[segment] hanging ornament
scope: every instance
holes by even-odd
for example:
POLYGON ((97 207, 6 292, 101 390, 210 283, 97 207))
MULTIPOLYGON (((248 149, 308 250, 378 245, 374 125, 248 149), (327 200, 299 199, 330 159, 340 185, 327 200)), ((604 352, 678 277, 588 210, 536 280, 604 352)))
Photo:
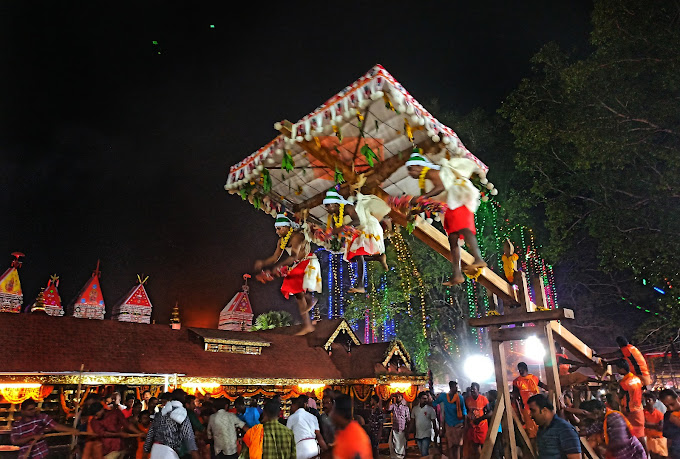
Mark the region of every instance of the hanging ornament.
POLYGON ((386 108, 392 111, 396 112, 396 110, 388 96, 385 93, 383 96, 383 99, 385 103, 385 108, 386 108))
POLYGON ((404 129, 405 133, 411 142, 412 143, 414 143, 414 137, 412 129, 407 118, 404 118, 404 129))
POLYGON ((262 180, 262 185, 264 193, 269 193, 271 190, 272 186, 272 182, 269 170, 265 169, 262 172, 261 176, 262 180))
MULTIPOLYGON (((358 122, 358 128, 361 129, 362 129, 364 118, 364 117, 359 110, 356 110, 356 115, 358 122)), ((363 136, 363 131, 362 134, 363 136)))
POLYGON ((374 167, 375 162, 373 160, 378 161, 378 157, 377 156, 370 147, 366 144, 364 144, 361 148, 360 152, 365 157, 367 162, 370 167, 374 167))
POLYGON ((336 166, 335 171, 334 179, 336 184, 339 184, 345 182, 344 176, 342 172, 336 166))
POLYGON ((338 126, 337 125, 333 125, 332 127, 335 134, 340 142, 342 141, 343 137, 341 132, 338 126))
POLYGON ((286 170, 287 172, 291 172, 295 166, 295 163, 289 151, 286 151, 282 159, 282 169, 286 170))

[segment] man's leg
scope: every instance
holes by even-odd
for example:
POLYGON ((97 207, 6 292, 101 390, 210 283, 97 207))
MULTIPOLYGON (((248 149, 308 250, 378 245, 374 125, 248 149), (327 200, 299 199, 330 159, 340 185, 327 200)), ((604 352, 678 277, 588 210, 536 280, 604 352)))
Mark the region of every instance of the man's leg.
POLYGON ((364 260, 364 256, 356 256, 351 260, 357 262, 357 278, 356 283, 353 287, 348 290, 348 293, 365 293, 365 277, 364 260))
POLYGON ((475 269, 485 267, 487 266, 486 262, 482 259, 478 244, 476 237, 469 228, 464 228, 460 230, 460 234, 462 235, 469 250, 471 255, 473 255, 474 259, 473 263, 470 267, 475 269))
POLYGON ((303 329, 297 334, 303 335, 309 333, 314 330, 314 326, 312 325, 311 320, 309 315, 309 311, 312 305, 308 305, 308 301, 307 296, 304 292, 295 293, 295 297, 298 304, 298 308, 300 313, 303 325, 303 329))
POLYGON ((450 245, 450 250, 452 257, 452 275, 451 279, 443 284, 448 286, 462 284, 465 280, 465 279, 461 271, 460 256, 460 248, 458 244, 459 237, 459 233, 450 233, 448 237, 450 245))

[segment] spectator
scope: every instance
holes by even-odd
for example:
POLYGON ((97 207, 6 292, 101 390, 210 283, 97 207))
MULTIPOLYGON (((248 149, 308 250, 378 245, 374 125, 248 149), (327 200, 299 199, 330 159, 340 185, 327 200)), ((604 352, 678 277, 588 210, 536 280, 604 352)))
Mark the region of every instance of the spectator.
POLYGON ((152 398, 151 393, 149 390, 144 390, 142 393, 141 397, 141 401, 143 406, 143 410, 149 410, 148 401, 152 398))
POLYGON ((110 410, 105 410, 102 406, 95 414, 94 409, 100 408, 96 406, 92 409, 93 417, 91 424, 92 430, 101 438, 102 454, 106 459, 122 459, 126 452, 125 442, 122 438, 128 438, 129 434, 125 430, 127 426, 127 422, 121 410, 114 407, 110 410))
POLYGON ((322 405, 323 413, 321 414, 320 425, 323 438, 327 445, 332 445, 335 441, 335 426, 330 416, 333 405, 333 401, 332 392, 328 389, 324 390, 324 395, 322 399, 322 405), (329 390, 328 394, 325 390, 329 390))
POLYGON ((411 423, 415 430, 415 439, 420 452, 421 457, 425 457, 429 456, 429 449, 433 433, 436 428, 436 413, 432 407, 428 405, 429 399, 429 392, 424 391, 419 394, 418 399, 418 404, 412 408, 411 423))
POLYGON ((378 449, 381 438, 382 439, 384 424, 384 414, 379 396, 374 394, 371 398, 370 404, 371 406, 371 410, 368 419, 368 429, 373 451, 374 457, 378 458, 378 449))
POLYGON ((658 459, 668 456, 667 440, 663 436, 663 420, 664 416, 659 410, 655 408, 656 396, 650 392, 644 393, 645 407, 644 411, 645 423, 645 435, 647 439, 647 445, 651 459, 658 459))
POLYGON ((37 403, 32 399, 27 399, 21 403, 21 418, 13 422, 10 438, 13 445, 21 446, 18 457, 26 459, 40 459, 49 457, 49 451, 47 443, 43 438, 45 430, 54 430, 60 432, 68 432, 76 434, 79 431, 57 423, 46 414, 37 412, 37 403))
POLYGON ((291 403, 291 414, 288 419, 286 426, 293 431, 296 445, 297 459, 310 459, 319 456, 321 452, 327 450, 328 448, 321 434, 318 419, 312 414, 304 409, 309 397, 305 395, 300 395, 291 403))
POLYGON ((531 416, 539 427, 537 438, 538 459, 582 459, 579 435, 571 424, 555 415, 554 408, 545 395, 538 394, 531 396, 528 400, 528 405, 531 416))
POLYGON ((150 419, 153 420, 157 411, 157 408, 159 401, 157 397, 151 397, 147 402, 146 412, 147 411, 149 411, 150 415, 150 419))
POLYGON ((216 459, 235 459, 237 456, 237 429, 243 429, 247 424, 232 413, 228 412, 229 403, 228 399, 220 398, 215 400, 214 405, 217 411, 214 415, 210 416, 207 431, 207 438, 213 440, 213 448, 216 459))
POLYGON ((406 454, 407 439, 406 436, 406 429, 410 422, 410 411, 401 393, 397 393, 393 396, 392 403, 387 410, 392 413, 392 428, 389 441, 390 455, 391 459, 403 459, 406 454))
POLYGON ((252 427, 260 423, 260 414, 257 408, 250 406, 246 406, 244 397, 238 397, 235 401, 235 407, 238 417, 247 424, 248 427, 252 427))
POLYGON ((620 382, 620 404, 622 413, 625 415, 631 426, 631 432, 640 442, 643 446, 646 445, 645 436, 645 417, 642 403, 643 383, 639 377, 632 373, 627 360, 620 360, 615 363, 620 375, 624 375, 620 382))
POLYGON ((151 424, 144 446, 144 452, 151 452, 151 457, 166 458, 178 457, 177 456, 183 445, 193 459, 199 459, 194 433, 184 404, 186 393, 181 389, 175 389, 171 395, 172 401, 166 402, 151 424))
MULTIPOLYGON (((125 418, 128 419, 133 413, 133 407, 136 401, 136 397, 132 394, 128 394, 126 397, 124 406, 121 410, 125 418)), ((139 411, 141 412, 141 405, 139 411)))
POLYGON ((480 394, 480 387, 478 383, 473 382, 470 387, 470 396, 465 399, 466 406, 468 413, 468 434, 466 439, 469 450, 468 457, 473 458, 478 458, 487 435, 488 429, 488 420, 491 417, 492 413, 489 407, 489 401, 485 396, 480 394))
POLYGON ((680 404, 677 393, 671 389, 665 389, 660 392, 659 398, 666 407, 668 411, 664 414, 663 427, 663 436, 667 439, 669 458, 674 459, 680 459, 680 404))
POLYGON ((333 459, 373 459, 373 454, 370 439, 362 427, 356 421, 352 420, 352 401, 350 397, 346 395, 341 395, 334 400, 330 416, 336 428, 335 444, 333 448, 333 459))
POLYGON ((278 420, 281 409, 281 405, 278 399, 273 399, 266 402, 264 406, 262 428, 263 432, 262 453, 263 459, 271 458, 284 459, 296 459, 296 446, 293 431, 282 425, 278 420))
POLYGON ((443 404, 444 408, 445 427, 441 433, 442 437, 445 435, 448 447, 446 456, 450 459, 460 459, 460 450, 462 445, 464 432, 464 421, 467 414, 466 406, 459 393, 456 381, 449 381, 450 392, 439 394, 433 405, 443 404))

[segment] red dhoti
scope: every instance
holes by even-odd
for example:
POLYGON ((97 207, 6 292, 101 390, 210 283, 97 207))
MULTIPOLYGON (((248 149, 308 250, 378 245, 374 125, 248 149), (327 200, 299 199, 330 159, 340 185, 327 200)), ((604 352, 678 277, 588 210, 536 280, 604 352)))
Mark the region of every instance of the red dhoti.
POLYGON ((476 229, 474 219, 474 213, 469 210, 466 206, 461 206, 454 209, 448 209, 445 214, 443 224, 443 226, 447 234, 456 233, 463 229, 467 228, 474 234, 476 234, 476 229))
POLYGON ((311 291, 321 292, 321 287, 320 266, 317 257, 313 254, 311 254, 293 266, 284 279, 282 284, 281 291, 286 299, 293 295, 304 292, 311 291))

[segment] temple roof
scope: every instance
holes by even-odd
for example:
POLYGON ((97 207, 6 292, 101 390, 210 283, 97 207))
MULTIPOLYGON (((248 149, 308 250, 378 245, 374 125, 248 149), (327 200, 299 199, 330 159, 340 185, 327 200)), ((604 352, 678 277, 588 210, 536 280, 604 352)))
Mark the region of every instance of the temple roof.
POLYGON ((348 353, 340 342, 334 344, 331 353, 315 343, 326 342, 335 331, 333 325, 320 322, 313 337, 288 335, 290 327, 259 332, 242 332, 192 328, 173 330, 166 325, 142 324, 113 321, 95 321, 66 317, 53 317, 44 315, 12 314, 0 320, 0 359, 3 363, 3 372, 27 373, 40 372, 44 375, 55 375, 61 372, 78 372, 82 363, 86 371, 113 374, 177 374, 185 378, 217 378, 225 384, 256 380, 279 381, 286 384, 296 381, 330 381, 387 376, 412 378, 416 376, 412 371, 397 370, 375 371, 383 359, 389 343, 353 346, 348 353), (206 349, 208 343, 238 344, 262 348, 260 355, 226 352, 211 352, 206 349), (18 340, 16 330, 22 330, 18 340), (57 345, 61 351, 51 351, 57 345))
POLYGON ((221 310, 220 317, 224 314, 235 313, 248 314, 252 315, 253 314, 249 298, 248 293, 243 291, 240 291, 234 295, 227 305, 221 310))
POLYGON ((5 294, 22 296, 22 290, 17 268, 12 266, 5 271, 0 278, 0 294, 5 294))
MULTIPOLYGON (((326 215, 316 197, 335 184, 336 170, 309 153, 309 145, 320 150, 331 162, 349 167, 357 174, 371 171, 370 160, 362 152, 365 145, 377 156, 377 163, 383 163, 391 158, 408 156, 414 145, 437 145, 429 157, 433 162, 445 156, 464 156, 474 161, 485 174, 489 168, 466 149, 454 131, 437 120, 397 81, 381 65, 376 65, 370 71, 291 126, 279 122, 274 126, 283 133, 230 168, 225 188, 232 193, 243 193, 243 198, 254 199, 252 185, 261 188, 258 182, 263 171, 268 171, 272 186, 262 203, 258 194, 258 207, 275 216, 276 204, 292 210, 302 206, 310 209, 310 215, 320 221, 326 215), (289 172, 284 169, 288 153, 295 167, 289 172)), ((405 166, 388 175, 381 187, 390 195, 417 195, 419 191, 417 181, 408 177, 405 166)))

